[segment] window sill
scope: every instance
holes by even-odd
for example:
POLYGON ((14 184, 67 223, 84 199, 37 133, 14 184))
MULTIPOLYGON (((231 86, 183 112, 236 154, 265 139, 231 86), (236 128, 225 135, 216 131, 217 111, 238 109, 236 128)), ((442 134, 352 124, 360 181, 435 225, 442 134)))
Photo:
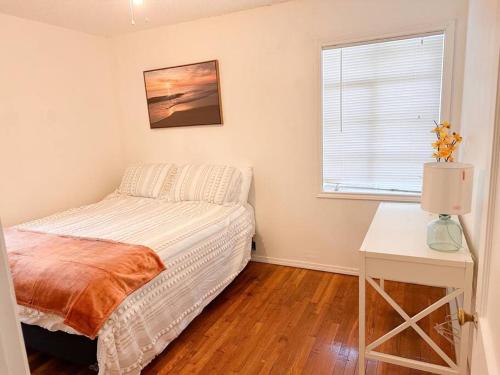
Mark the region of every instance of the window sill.
POLYGON ((322 192, 316 195, 317 198, 326 199, 337 199, 360 200, 383 201, 406 202, 420 202, 420 195, 408 195, 386 194, 361 193, 339 192, 322 192))

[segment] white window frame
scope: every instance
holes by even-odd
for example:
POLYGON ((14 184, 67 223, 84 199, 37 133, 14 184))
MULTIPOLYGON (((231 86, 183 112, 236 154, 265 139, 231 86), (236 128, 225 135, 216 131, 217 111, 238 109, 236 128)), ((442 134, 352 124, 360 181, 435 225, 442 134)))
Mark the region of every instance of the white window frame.
MULTIPOLYGON (((345 40, 327 41, 321 42, 318 47, 319 51, 318 69, 319 73, 319 134, 319 156, 318 191, 317 198, 345 199, 406 202, 420 202, 420 195, 395 194, 381 193, 345 192, 327 192, 323 190, 323 104, 322 93, 323 87, 322 54, 323 50, 327 49, 358 45, 370 43, 404 39, 438 33, 444 33, 445 38, 443 56, 443 70, 441 104, 441 120, 449 120, 452 112, 453 61, 454 53, 455 20, 445 24, 423 26, 408 30, 376 36, 351 38, 345 40)), ((454 126, 455 131, 460 131, 459 127, 454 126)), ((429 152, 431 152, 431 146, 429 143, 429 152)))

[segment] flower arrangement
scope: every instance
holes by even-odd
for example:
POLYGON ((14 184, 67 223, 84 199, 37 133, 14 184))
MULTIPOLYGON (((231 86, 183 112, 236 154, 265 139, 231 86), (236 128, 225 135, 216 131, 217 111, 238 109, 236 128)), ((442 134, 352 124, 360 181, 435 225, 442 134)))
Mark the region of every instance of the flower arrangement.
POLYGON ((439 162, 443 161, 446 162, 453 162, 454 158, 453 154, 458 146, 462 142, 462 138, 459 133, 455 132, 449 133, 451 126, 449 122, 445 121, 439 124, 434 121, 436 127, 431 131, 436 134, 437 140, 431 144, 435 151, 432 156, 439 162))

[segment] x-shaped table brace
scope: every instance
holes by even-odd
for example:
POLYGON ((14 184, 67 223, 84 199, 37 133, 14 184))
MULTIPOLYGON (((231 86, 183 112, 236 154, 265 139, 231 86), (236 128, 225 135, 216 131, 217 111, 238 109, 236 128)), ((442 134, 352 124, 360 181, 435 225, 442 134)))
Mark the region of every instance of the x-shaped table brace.
POLYGON ((390 362, 395 363, 394 359, 400 358, 410 363, 419 364, 430 366, 429 371, 433 369, 438 373, 443 372, 456 374, 459 371, 456 363, 417 325, 418 321, 452 300, 464 292, 461 288, 456 289, 417 314, 411 317, 389 296, 381 286, 370 277, 365 277, 368 282, 400 315, 406 321, 401 324, 371 343, 365 348, 371 357, 378 357, 378 359, 390 362), (447 364, 449 367, 427 364, 424 362, 412 360, 383 353, 372 350, 409 327, 412 327, 447 364))

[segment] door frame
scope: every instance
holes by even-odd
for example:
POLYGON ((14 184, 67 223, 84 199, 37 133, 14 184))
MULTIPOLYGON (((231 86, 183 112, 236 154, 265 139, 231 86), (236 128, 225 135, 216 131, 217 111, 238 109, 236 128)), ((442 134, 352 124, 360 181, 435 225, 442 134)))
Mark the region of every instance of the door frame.
POLYGON ((500 176, 500 48, 497 57, 497 65, 498 73, 497 78, 495 108, 495 114, 492 141, 489 182, 484 243, 484 250, 477 268, 477 273, 475 303, 475 311, 479 320, 474 331, 475 338, 470 341, 469 358, 471 362, 481 359, 474 354, 481 354, 486 361, 489 358, 487 350, 485 350, 483 338, 484 336, 481 330, 481 325, 482 318, 486 312, 488 298, 493 243, 495 227, 500 227, 500 217, 494 214, 500 202, 500 189, 497 188, 496 184, 500 176), (480 344, 480 348, 474 347, 480 344))
POLYGON ((20 324, 17 314, 16 303, 12 279, 8 262, 2 226, 0 222, 0 301, 4 301, 7 303, 0 303, 0 373, 11 375, 30 375, 25 346, 20 324))

